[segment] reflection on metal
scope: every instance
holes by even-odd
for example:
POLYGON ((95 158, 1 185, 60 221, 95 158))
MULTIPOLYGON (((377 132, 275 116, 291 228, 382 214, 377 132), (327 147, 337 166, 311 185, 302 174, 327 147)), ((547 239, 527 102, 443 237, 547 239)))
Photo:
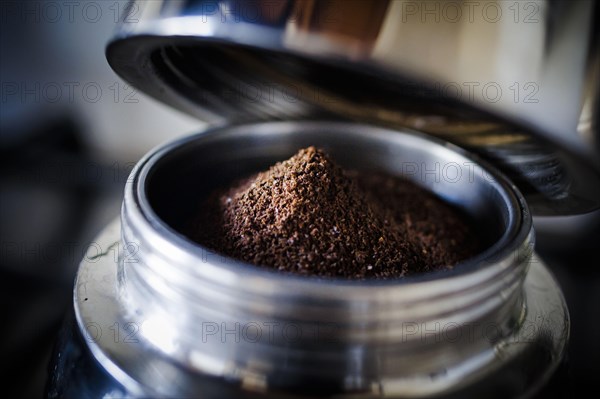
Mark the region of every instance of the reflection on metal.
POLYGON ((589 211, 600 205, 600 161, 596 155, 598 130, 586 122, 598 93, 592 68, 598 49, 591 42, 594 5, 592 1, 560 2, 537 1, 525 2, 486 1, 482 2, 392 1, 242 1, 134 2, 136 21, 126 20, 108 50, 108 58, 115 71, 138 88, 168 104, 216 124, 266 120, 345 119, 396 127, 410 127, 439 136, 472 150, 504 170, 525 193, 535 214, 569 214, 589 211), (586 92, 584 113, 579 105, 586 92), (575 129, 581 114, 580 130, 575 129))

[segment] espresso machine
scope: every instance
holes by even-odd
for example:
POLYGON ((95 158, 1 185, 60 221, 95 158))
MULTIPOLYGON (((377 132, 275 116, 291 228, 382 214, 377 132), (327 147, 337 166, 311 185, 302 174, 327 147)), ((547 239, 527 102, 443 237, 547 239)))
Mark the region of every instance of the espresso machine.
POLYGON ((569 338, 569 314, 560 287, 536 253, 532 217, 567 216, 594 211, 600 204, 600 167, 597 119, 599 80, 597 5, 590 1, 455 1, 212 1, 131 1, 106 52, 109 64, 123 80, 159 101, 209 123, 208 130, 170 142, 148 153, 135 167, 126 185, 121 215, 100 234, 80 266, 74 288, 73 311, 58 339, 47 390, 47 397, 404 397, 532 397, 539 393, 562 367, 569 338), (305 280, 272 274, 214 255, 179 234, 188 209, 212 188, 289 156, 298 148, 314 144, 326 146, 344 164, 376 168, 401 174, 468 212, 493 238, 488 249, 446 273, 386 283, 305 280), (327 336, 289 338, 289 327, 304 332, 333 325, 327 336), (247 335, 257 325, 261 334, 247 335))

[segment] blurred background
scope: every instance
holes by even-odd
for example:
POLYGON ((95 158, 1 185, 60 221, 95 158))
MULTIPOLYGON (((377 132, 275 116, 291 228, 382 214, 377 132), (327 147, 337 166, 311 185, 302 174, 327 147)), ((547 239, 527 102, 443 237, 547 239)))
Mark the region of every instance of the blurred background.
POLYGON ((83 253, 102 227, 118 216, 124 183, 134 163, 153 146, 180 135, 201 130, 203 123, 172 110, 134 90, 118 78, 107 64, 104 49, 126 4, 122 1, 0 1, 0 75, 1 79, 0 122, 0 297, 2 320, 0 335, 0 373, 8 383, 8 397, 42 397, 51 349, 64 314, 71 302, 74 276, 83 253))
MULTIPOLYGON (((85 250, 103 226, 118 216, 124 183, 135 162, 153 146, 182 135, 200 131, 207 124, 169 108, 137 91, 118 78, 106 62, 104 49, 126 7, 126 1, 2 1, 0 5, 0 296, 2 328, 0 332, 0 374, 7 383, 2 390, 9 397, 40 397, 43 393, 52 346, 64 315, 71 304, 74 274, 85 250)), ((582 216, 537 218, 538 252, 556 275, 565 293, 572 319, 570 349, 565 369, 551 383, 552 389, 563 397, 573 397, 593 385, 600 352, 600 319, 597 308, 600 303, 600 264, 597 247, 600 242, 600 213, 594 212, 582 216)))

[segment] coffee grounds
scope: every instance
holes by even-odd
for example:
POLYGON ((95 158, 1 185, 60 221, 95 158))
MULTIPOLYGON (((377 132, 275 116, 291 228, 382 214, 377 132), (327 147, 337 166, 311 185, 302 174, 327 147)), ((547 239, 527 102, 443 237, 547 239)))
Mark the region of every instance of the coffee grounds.
POLYGON ((394 227, 399 229, 409 241, 421 249, 421 254, 424 266, 423 272, 446 269, 450 269, 457 263, 475 255, 479 251, 480 241, 474 236, 470 217, 439 198, 432 193, 403 178, 381 174, 368 174, 352 171, 347 173, 356 180, 372 205, 378 208, 379 212, 386 218, 393 221, 394 227))
POLYGON ((378 279, 398 278, 411 274, 448 268, 472 254, 475 248, 470 239, 468 226, 454 209, 433 195, 406 180, 385 175, 344 171, 332 161, 326 153, 312 146, 300 151, 288 160, 276 164, 269 169, 234 184, 228 189, 215 191, 204 201, 191 229, 190 236, 199 243, 215 251, 246 262, 282 271, 305 275, 359 279, 373 278, 378 279))

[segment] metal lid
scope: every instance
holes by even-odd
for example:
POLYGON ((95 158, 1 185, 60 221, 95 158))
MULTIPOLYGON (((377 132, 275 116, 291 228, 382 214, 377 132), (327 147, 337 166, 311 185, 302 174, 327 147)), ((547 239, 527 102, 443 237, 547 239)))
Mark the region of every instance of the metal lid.
POLYGON ((312 0, 191 1, 133 1, 126 11, 118 34, 106 49, 109 63, 121 77, 146 93, 178 109, 217 125, 265 120, 320 118, 354 120, 395 127, 409 127, 438 136, 471 150, 503 170, 522 191, 535 215, 566 215, 587 212, 600 206, 600 169, 597 120, 598 110, 598 49, 592 15, 600 9, 590 1, 564 2, 467 2, 334 0, 319 2, 312 0))

